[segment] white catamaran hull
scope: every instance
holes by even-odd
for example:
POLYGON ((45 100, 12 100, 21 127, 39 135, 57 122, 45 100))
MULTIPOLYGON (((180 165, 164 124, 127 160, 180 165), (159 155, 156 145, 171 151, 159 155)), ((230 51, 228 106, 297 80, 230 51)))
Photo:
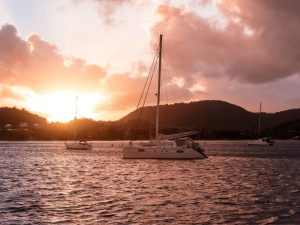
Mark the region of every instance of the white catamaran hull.
POLYGON ((129 146, 128 146, 123 148, 123 158, 126 159, 203 159, 207 157, 202 153, 201 153, 194 149, 190 148, 182 148, 178 147, 174 148, 175 147, 169 148, 161 148, 156 146, 152 147, 129 146))

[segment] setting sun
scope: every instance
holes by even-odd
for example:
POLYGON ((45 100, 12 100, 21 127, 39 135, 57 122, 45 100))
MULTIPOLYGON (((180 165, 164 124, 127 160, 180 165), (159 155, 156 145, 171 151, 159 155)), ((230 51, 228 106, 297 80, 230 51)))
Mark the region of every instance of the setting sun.
POLYGON ((88 118, 95 119, 95 109, 97 105, 102 103, 106 100, 105 96, 98 93, 90 93, 56 92, 41 95, 37 95, 28 99, 28 107, 31 111, 38 112, 46 116, 48 121, 55 122, 53 121, 66 122, 72 120, 75 116, 76 100, 76 96, 78 96, 77 109, 77 118, 88 118))

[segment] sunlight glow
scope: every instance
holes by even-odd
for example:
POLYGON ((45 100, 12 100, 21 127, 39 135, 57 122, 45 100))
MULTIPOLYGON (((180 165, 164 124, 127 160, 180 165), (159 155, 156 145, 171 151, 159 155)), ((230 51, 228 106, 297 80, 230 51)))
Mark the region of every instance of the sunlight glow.
POLYGON ((173 83, 177 85, 177 86, 181 88, 184 87, 184 82, 185 82, 184 78, 178 77, 174 77, 172 80, 173 83))
POLYGON ((87 118, 96 119, 95 117, 96 113, 94 111, 97 105, 102 103, 106 101, 106 97, 100 93, 83 93, 61 92, 55 92, 53 93, 49 93, 42 95, 37 95, 28 99, 28 106, 29 110, 45 115, 50 122, 58 121, 61 122, 66 122, 71 120, 75 118, 76 100, 76 96, 78 96, 77 109, 77 118, 87 118))
POLYGON ((244 34, 248 36, 252 36, 254 34, 254 30, 249 27, 245 26, 243 32, 244 30, 244 34))
POLYGON ((206 90, 206 88, 203 84, 197 83, 196 84, 192 86, 189 90, 192 92, 205 92, 206 90))

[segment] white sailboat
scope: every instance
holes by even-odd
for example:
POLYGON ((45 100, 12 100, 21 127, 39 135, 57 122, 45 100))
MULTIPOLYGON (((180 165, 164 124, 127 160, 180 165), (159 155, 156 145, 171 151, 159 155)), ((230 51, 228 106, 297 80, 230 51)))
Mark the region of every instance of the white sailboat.
POLYGON ((155 139, 148 142, 135 142, 130 141, 129 145, 123 148, 123 158, 126 159, 200 159, 207 158, 201 146, 190 138, 188 137, 199 132, 194 132, 194 131, 177 134, 169 135, 159 135, 159 117, 160 95, 161 67, 162 55, 162 35, 160 35, 159 50, 159 56, 158 79, 157 101, 156 112, 156 134, 155 139))
MULTIPOLYGON (((76 137, 76 128, 74 131, 74 140, 71 142, 69 142, 65 141, 65 145, 66 149, 71 150, 90 150, 92 149, 92 145, 88 143, 84 140, 77 140, 76 137)), ((77 102, 78 98, 76 95, 76 105, 75 112, 74 123, 76 123, 77 115, 77 102)))
MULTIPOLYGON (((273 146, 275 142, 272 139, 268 137, 264 137, 264 138, 259 138, 248 143, 248 145, 257 146, 273 146)), ((261 135, 261 113, 262 103, 260 103, 259 113, 258 126, 258 136, 260 137, 261 135)))
POLYGON ((92 145, 90 144, 85 141, 75 141, 72 143, 65 143, 66 149, 71 150, 90 150, 92 149, 92 145))

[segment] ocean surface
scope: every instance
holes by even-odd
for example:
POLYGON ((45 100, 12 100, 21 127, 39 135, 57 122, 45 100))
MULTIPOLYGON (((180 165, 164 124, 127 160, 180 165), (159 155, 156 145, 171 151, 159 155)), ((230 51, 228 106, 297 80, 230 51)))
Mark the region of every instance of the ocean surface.
POLYGON ((263 147, 247 146, 247 141, 199 141, 210 158, 202 160, 123 160, 121 146, 126 142, 93 142, 93 151, 75 151, 65 150, 63 142, 0 142, 0 224, 290 224, 300 224, 300 141, 277 141, 274 147, 263 147))

